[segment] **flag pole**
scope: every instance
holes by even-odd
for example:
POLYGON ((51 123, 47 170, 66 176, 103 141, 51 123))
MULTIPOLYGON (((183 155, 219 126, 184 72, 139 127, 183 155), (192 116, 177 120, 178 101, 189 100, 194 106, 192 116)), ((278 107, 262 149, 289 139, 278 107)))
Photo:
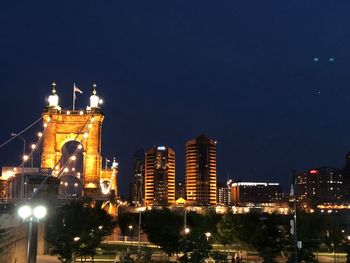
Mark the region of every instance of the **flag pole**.
POLYGON ((74 112, 75 108, 75 82, 73 85, 73 99, 72 103, 73 107, 72 108, 74 112))

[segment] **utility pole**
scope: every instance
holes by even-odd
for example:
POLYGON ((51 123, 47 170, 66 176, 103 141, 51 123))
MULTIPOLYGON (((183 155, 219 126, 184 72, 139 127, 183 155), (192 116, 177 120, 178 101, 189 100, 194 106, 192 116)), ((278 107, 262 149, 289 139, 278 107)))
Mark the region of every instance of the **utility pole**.
POLYGON ((294 262, 297 263, 298 263, 298 247, 297 228, 297 202, 296 185, 296 181, 297 179, 295 173, 293 169, 290 170, 291 186, 291 190, 290 195, 293 196, 293 209, 294 211, 293 216, 293 220, 291 220, 291 234, 293 234, 294 240, 294 248, 295 258, 294 262))

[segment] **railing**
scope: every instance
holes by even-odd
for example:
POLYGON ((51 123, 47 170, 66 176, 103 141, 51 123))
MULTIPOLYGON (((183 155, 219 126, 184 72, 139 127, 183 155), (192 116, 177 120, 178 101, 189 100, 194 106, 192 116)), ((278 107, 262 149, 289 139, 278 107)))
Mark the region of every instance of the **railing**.
POLYGON ((61 114, 72 115, 76 115, 93 114, 102 114, 102 112, 100 108, 96 108, 85 110, 70 110, 62 109, 64 110, 55 109, 47 107, 43 110, 43 112, 48 113, 61 114))

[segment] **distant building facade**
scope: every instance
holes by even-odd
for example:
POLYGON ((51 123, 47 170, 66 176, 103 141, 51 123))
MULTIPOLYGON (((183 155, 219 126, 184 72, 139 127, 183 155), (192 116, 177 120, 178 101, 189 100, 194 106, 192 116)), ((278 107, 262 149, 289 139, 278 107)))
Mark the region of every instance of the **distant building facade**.
POLYGON ((349 151, 346 155, 345 162, 345 166, 342 171, 343 177, 343 194, 344 199, 348 202, 350 202, 350 153, 349 151))
POLYGON ((144 192, 145 178, 145 153, 143 149, 139 149, 134 153, 133 160, 133 180, 131 188, 131 203, 136 206, 140 206, 143 205, 144 201, 145 191, 144 192))
POLYGON ((282 193, 282 189, 279 183, 254 182, 233 182, 231 185, 231 200, 232 204, 239 205, 255 204, 268 203, 278 203, 282 201, 283 194, 282 193))
POLYGON ((312 205, 316 205, 326 203, 339 203, 343 202, 344 188, 342 170, 330 167, 320 167, 296 174, 296 180, 295 191, 298 198, 301 202, 308 203, 312 205))
POLYGON ((188 202, 194 205, 217 205, 217 184, 216 161, 216 142, 203 135, 201 135, 196 138, 187 142, 186 144, 185 169, 186 193, 187 199, 188 202))
POLYGON ((175 152, 171 148, 163 146, 155 147, 146 152, 145 159, 145 205, 169 205, 175 203, 175 152))
POLYGON ((230 194, 230 188, 226 185, 219 185, 217 189, 217 201, 218 205, 222 205, 226 206, 230 204, 230 199, 231 201, 230 194))
POLYGON ((175 198, 176 200, 180 198, 186 199, 186 192, 185 183, 183 182, 177 182, 176 185, 175 194, 175 198))

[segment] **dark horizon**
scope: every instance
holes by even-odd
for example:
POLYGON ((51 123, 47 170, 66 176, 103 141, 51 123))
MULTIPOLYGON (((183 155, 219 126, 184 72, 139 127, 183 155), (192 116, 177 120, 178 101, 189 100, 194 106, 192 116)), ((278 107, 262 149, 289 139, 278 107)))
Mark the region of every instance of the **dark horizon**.
MULTIPOLYGON (((350 104, 349 78, 350 44, 349 23, 350 3, 345 1, 329 2, 310 1, 301 3, 284 3, 277 1, 253 2, 225 1, 214 3, 196 1, 183 3, 158 1, 154 2, 114 3, 105 4, 81 1, 52 3, 35 1, 18 4, 10 2, 3 4, 0 12, 1 26, 0 109, 3 114, 0 143, 6 141, 12 132, 18 132, 40 117, 45 101, 51 90, 51 82, 55 80, 63 109, 71 106, 73 82, 85 93, 77 95, 77 108, 86 108, 94 81, 97 85, 97 92, 105 100, 101 110, 105 113, 102 144, 103 157, 117 157, 120 164, 119 184, 124 195, 132 178, 132 155, 139 148, 149 149, 154 145, 165 145, 173 148, 176 154, 176 178, 184 178, 184 160, 185 142, 203 133, 217 141, 218 181, 225 181, 228 175, 235 180, 281 182, 284 192, 289 192, 289 172, 291 168, 301 171, 322 166, 344 168, 346 154, 350 149, 350 114, 348 109, 350 104)), ((0 150, 0 165, 18 164, 23 141, 15 140, 0 150)), ((35 129, 25 134, 28 144, 35 138, 35 129)))

